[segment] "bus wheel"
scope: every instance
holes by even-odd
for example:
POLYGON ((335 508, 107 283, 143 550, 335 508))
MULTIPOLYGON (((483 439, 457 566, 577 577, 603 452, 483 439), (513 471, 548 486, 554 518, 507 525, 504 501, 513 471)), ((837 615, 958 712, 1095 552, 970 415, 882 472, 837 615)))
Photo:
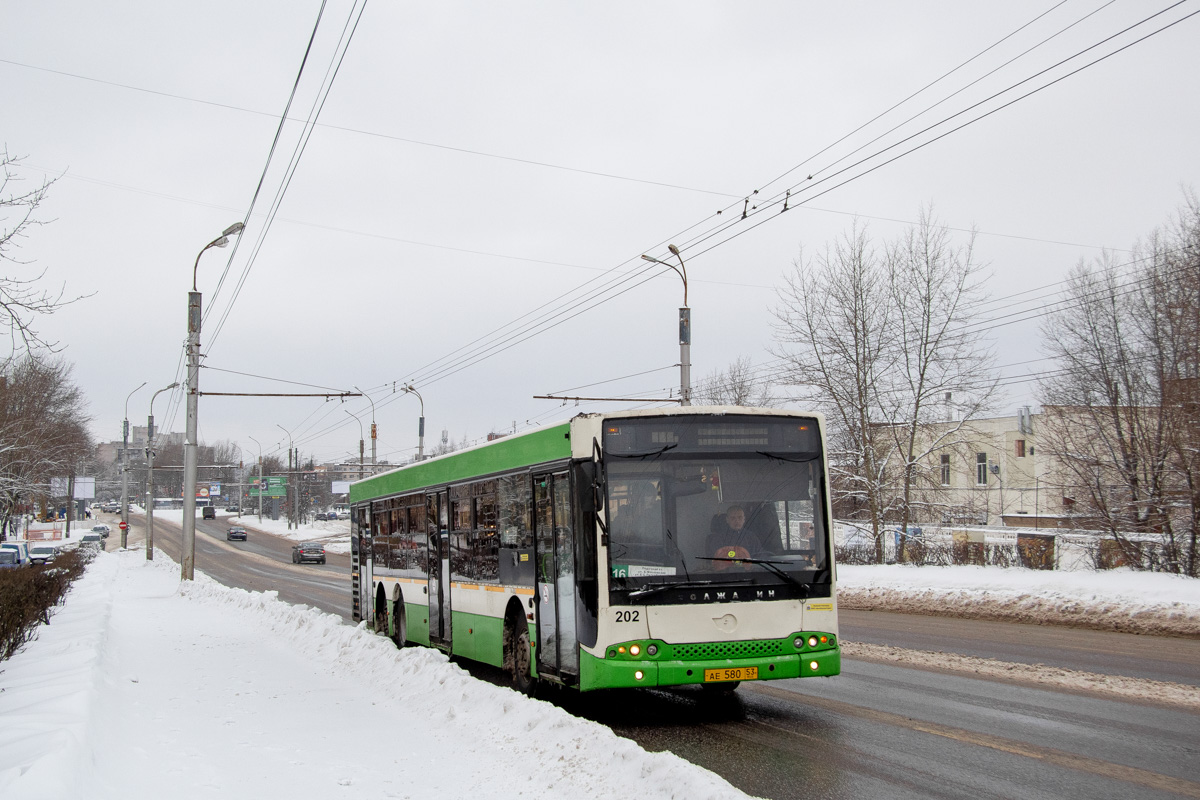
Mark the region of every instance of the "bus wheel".
POLYGON ((537 687, 537 680, 532 674, 532 656, 528 626, 524 621, 514 618, 510 618, 510 639, 513 648, 512 659, 512 676, 514 688, 521 693, 532 696, 535 692, 537 687))
POLYGON ((402 601, 398 600, 393 605, 393 630, 391 638, 398 648, 404 648, 406 641, 406 620, 402 601))

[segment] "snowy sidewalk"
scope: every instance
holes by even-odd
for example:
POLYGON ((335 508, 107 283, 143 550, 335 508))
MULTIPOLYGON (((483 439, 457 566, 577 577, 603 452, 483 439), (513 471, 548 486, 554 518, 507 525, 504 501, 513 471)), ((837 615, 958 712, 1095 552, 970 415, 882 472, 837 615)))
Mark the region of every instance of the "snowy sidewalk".
POLYGON ((429 648, 395 649, 390 642, 318 611, 279 602, 272 596, 227 588, 202 577, 181 587, 177 565, 162 556, 148 563, 140 551, 101 554, 34 642, 0 668, 0 792, 4 798, 174 798, 251 798, 598 797, 695 798, 745 797, 721 778, 668 753, 650 754, 600 725, 573 717, 553 706, 474 679, 429 648))

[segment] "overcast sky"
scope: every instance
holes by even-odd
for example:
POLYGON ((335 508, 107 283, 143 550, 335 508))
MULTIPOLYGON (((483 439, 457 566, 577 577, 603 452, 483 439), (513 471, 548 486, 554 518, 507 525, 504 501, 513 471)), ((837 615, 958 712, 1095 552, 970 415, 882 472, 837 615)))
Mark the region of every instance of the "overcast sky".
MULTIPOLYGON (((362 6, 329 0, 258 198, 253 200, 321 6, 316 2, 8 1, 0 55, 0 136, 27 187, 57 177, 36 229, 21 244, 22 278, 45 268, 47 285, 86 298, 37 326, 61 345, 89 399, 97 440, 119 439, 128 394, 131 424, 145 424, 152 392, 182 378, 187 298, 198 251, 235 220, 248 223, 238 248, 209 249, 197 268, 205 311, 200 391, 284 393, 366 390, 374 404, 380 458, 400 462, 416 453, 419 402, 391 389, 412 381, 425 399, 427 450, 447 431, 455 441, 631 404, 574 404, 532 399, 539 394, 664 397, 678 389, 680 278, 661 267, 622 283, 643 252, 665 258, 669 241, 681 246, 689 275, 694 383, 743 355, 769 368, 776 289, 802 250, 813 255, 860 217, 879 242, 897 236, 929 203, 946 226, 979 230, 975 255, 989 265, 994 303, 980 320, 1010 377, 1040 369, 1036 319, 1005 316, 1050 302, 1069 268, 1107 248, 1120 251, 1170 218, 1186 188, 1200 186, 1200 15, 1200 0, 1020 2, 490 3, 371 3, 362 15, 339 67, 339 38, 362 6), (909 154, 903 153, 1178 20, 1178 24, 909 154), (305 123, 335 67, 337 75, 306 140, 305 123), (292 157, 307 139, 273 217, 292 157), (741 219, 744 197, 761 206, 741 219), (790 188, 789 212, 773 203, 790 188)), ((286 451, 289 439, 320 461, 357 456, 360 416, 369 445, 370 401, 305 398, 205 398, 200 399, 201 440, 235 440, 247 455, 286 451)), ((182 393, 163 393, 154 406, 161 427, 184 430, 182 393)), ((1010 382, 1002 411, 1035 401, 1030 382, 1010 382)))

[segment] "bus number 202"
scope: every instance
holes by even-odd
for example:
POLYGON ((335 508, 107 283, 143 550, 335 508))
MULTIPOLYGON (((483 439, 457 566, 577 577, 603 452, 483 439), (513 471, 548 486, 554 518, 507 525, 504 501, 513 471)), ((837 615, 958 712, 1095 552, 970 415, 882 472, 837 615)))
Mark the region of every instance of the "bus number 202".
POLYGON ((619 610, 615 611, 615 622, 635 622, 639 621, 639 611, 635 610, 626 610, 624 611, 619 610))

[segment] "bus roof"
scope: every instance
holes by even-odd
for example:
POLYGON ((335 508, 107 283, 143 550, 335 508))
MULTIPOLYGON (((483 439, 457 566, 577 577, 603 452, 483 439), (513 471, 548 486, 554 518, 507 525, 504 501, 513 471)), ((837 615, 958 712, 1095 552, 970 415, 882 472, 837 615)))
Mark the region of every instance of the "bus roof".
POLYGON ((556 425, 506 437, 417 463, 402 467, 350 484, 350 503, 378 497, 388 496, 432 485, 446 484, 479 476, 571 457, 571 447, 569 439, 570 422, 556 425))

